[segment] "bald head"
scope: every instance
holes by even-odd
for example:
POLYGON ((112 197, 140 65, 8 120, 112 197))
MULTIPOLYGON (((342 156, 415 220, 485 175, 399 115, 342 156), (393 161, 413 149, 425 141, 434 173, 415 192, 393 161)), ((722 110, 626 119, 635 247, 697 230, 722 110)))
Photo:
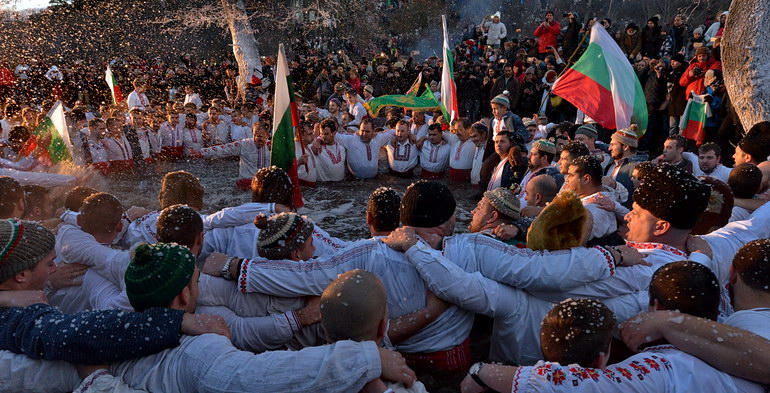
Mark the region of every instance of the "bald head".
POLYGON ((558 192, 558 186, 554 178, 549 175, 540 175, 530 179, 526 186, 526 200, 528 206, 543 206, 553 200, 558 192))
POLYGON ((325 330, 329 341, 350 340, 358 341, 379 340, 384 333, 383 321, 387 316, 387 294, 384 286, 378 277, 367 271, 357 269, 346 272, 333 281, 322 293, 320 307, 322 324, 325 330))

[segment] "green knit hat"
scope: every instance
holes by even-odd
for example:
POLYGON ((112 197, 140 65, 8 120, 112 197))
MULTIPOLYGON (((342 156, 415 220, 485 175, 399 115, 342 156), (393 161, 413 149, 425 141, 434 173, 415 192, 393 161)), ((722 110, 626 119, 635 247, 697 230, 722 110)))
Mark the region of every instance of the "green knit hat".
POLYGON ((131 261, 125 273, 126 290, 129 301, 136 311, 141 311, 153 307, 165 307, 189 284, 195 269, 195 258, 187 247, 172 243, 161 243, 151 244, 142 243, 135 248, 131 261))

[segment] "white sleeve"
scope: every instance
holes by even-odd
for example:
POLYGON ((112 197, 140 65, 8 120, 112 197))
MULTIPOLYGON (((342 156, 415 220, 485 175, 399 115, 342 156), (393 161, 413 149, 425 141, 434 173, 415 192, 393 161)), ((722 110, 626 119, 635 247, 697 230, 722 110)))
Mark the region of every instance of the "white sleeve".
POLYGON ((446 131, 442 132, 442 138, 448 142, 451 145, 457 142, 459 142, 459 137, 453 133, 451 132, 446 131))
POLYGON ((68 263, 79 263, 87 265, 101 276, 124 289, 124 278, 125 272, 130 262, 130 251, 116 250, 100 244, 90 235, 84 232, 79 228, 69 225, 60 226, 57 236, 57 243, 61 245, 60 250, 62 260, 68 263))
POLYGON ((224 144, 201 149, 200 152, 204 158, 220 158, 240 155, 241 141, 237 141, 224 144))
POLYGON ((719 279, 722 285, 726 284, 729 278, 729 270, 732 265, 732 261, 739 248, 752 240, 763 239, 770 237, 770 203, 766 203, 755 211, 748 220, 736 221, 730 223, 718 230, 702 236, 709 244, 712 250, 712 266, 710 266, 719 279))
POLYGON ((85 378, 77 388, 72 392, 83 393, 148 393, 144 390, 139 390, 133 389, 123 382, 120 378, 116 378, 105 369, 101 369, 95 371, 85 378))
POLYGON ((527 301, 525 292, 505 285, 484 277, 479 272, 469 273, 447 259, 438 251, 431 248, 421 240, 405 253, 410 262, 414 265, 433 293, 438 297, 462 308, 470 311, 492 317, 506 317, 519 314, 521 310, 526 308, 527 301))
POLYGON ((68 186, 73 184, 77 179, 73 176, 41 172, 21 171, 9 168, 0 168, 0 176, 8 176, 13 178, 23 185, 38 185, 46 187, 68 186))
POLYGON ((61 361, 52 361, 32 359, 24 355, 2 350, 0 354, 0 379, 3 383, 0 387, 3 392, 26 393, 60 393, 71 392, 81 382, 74 365, 61 361))
POLYGON ((240 349, 258 353, 266 351, 280 349, 292 339, 294 334, 302 328, 294 311, 260 317, 241 317, 225 306, 201 306, 196 309, 196 314, 209 314, 223 317, 231 330, 233 345, 240 349))
POLYGON ((254 292, 278 296, 291 297, 312 295, 317 296, 321 294, 327 286, 341 274, 354 269, 371 270, 368 261, 368 251, 373 247, 379 246, 374 240, 355 247, 350 247, 331 256, 314 259, 310 261, 298 263, 290 260, 276 261, 261 259, 243 260, 239 277, 239 286, 242 292, 254 292))
POLYGON ((219 228, 237 226, 253 222, 255 216, 261 213, 271 214, 275 212, 275 203, 261 203, 251 202, 239 206, 226 208, 212 214, 203 216, 204 231, 214 228, 219 228))
POLYGON ((377 145, 379 146, 383 146, 390 142, 392 140, 395 135, 395 130, 387 130, 379 133, 374 137, 374 140, 377 141, 377 145))
POLYGON ((318 226, 314 224, 314 229, 312 233, 313 243, 315 247, 314 257, 320 257, 332 255, 338 251, 350 245, 351 243, 334 237, 318 226))
POLYGON ((551 251, 535 251, 510 246, 498 240, 482 235, 472 235, 463 251, 451 256, 446 252, 447 257, 469 272, 478 271, 486 277, 521 289, 565 291, 596 280, 607 278, 615 273, 615 262, 611 254, 605 249, 600 247, 586 248, 573 248, 569 250, 551 251))

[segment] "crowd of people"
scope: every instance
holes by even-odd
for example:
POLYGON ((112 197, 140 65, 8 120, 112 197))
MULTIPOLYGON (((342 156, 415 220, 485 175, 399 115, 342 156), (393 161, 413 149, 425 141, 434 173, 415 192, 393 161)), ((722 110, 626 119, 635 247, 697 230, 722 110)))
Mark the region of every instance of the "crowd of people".
POLYGON ((187 55, 176 63, 132 58, 109 63, 127 97, 108 91, 95 64, 51 65, 37 62, 0 70, 2 105, 0 167, 0 315, 0 390, 18 392, 308 392, 423 392, 422 374, 437 380, 462 379, 460 391, 601 391, 712 392, 763 391, 770 382, 770 206, 770 122, 757 123, 744 134, 720 80, 720 40, 728 14, 693 30, 679 14, 666 29, 655 16, 641 29, 632 22, 616 34, 610 19, 581 22, 577 12, 564 13, 564 26, 548 11, 530 39, 514 40, 498 14, 464 30, 454 53, 460 117, 448 120, 440 109, 421 111, 390 107, 375 117, 363 105, 377 96, 406 93, 417 79, 440 101, 441 58, 394 52, 354 60, 345 51, 297 53, 290 65, 299 117, 295 148, 300 186, 310 188, 342 181, 395 177, 415 180, 403 193, 381 186, 369 196, 365 217, 371 239, 339 239, 297 212, 291 177, 270 162, 275 59, 265 56, 261 77, 252 77, 246 91, 238 91, 234 64, 197 62, 187 55), (609 130, 550 91, 556 78, 584 51, 591 23, 602 23, 636 69, 648 102, 649 126, 609 130), (52 172, 48 113, 59 99, 65 108, 66 144, 73 162, 109 178, 138 178, 182 160, 240 159, 238 174, 228 174, 235 188, 250 193, 251 202, 203 214, 206 185, 187 171, 168 171, 161 180, 157 211, 123 204, 117 195, 77 184, 76 178, 52 172), (706 94, 712 112, 700 141, 682 135, 678 122, 692 94, 706 94), (447 183, 478 191, 467 233, 455 233, 457 200, 447 183), (469 342, 477 315, 493 321, 487 358, 474 359, 469 342), (62 199, 50 192, 55 186, 67 191, 62 199))

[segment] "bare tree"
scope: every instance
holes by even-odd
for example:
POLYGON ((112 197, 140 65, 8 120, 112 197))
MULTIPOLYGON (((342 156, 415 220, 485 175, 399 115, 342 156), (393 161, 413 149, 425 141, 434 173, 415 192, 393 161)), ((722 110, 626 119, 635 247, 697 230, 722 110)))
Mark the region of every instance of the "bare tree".
POLYGON ((730 14, 721 44, 725 84, 733 106, 741 121, 745 130, 762 121, 770 120, 770 75, 767 71, 770 66, 770 36, 764 34, 770 27, 770 3, 766 0, 734 0, 729 10, 730 14))
MULTIPOLYGON (((262 78, 262 65, 256 40, 246 12, 244 4, 242 0, 221 0, 223 10, 232 39, 233 52, 239 68, 239 74, 237 83, 238 87, 238 100, 242 102, 245 98, 245 91, 247 83, 252 80, 253 77, 262 78)), ((267 79, 264 84, 267 85, 267 79)))

